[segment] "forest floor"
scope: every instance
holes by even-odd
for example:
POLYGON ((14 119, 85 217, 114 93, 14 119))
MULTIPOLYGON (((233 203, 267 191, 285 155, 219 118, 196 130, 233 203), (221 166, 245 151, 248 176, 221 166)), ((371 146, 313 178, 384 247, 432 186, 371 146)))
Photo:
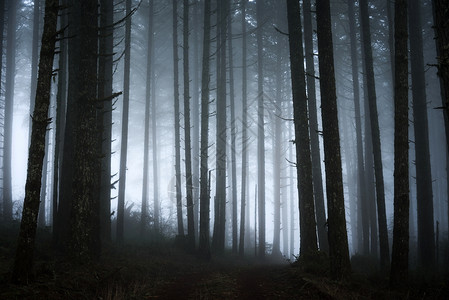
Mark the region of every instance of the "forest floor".
MULTIPOLYGON (((39 244, 36 252, 35 281, 25 286, 18 286, 8 283, 9 271, 12 263, 13 251, 10 244, 5 243, 5 236, 0 236, 0 299, 449 299, 449 281, 447 277, 442 276, 431 281, 410 284, 408 288, 401 291, 393 291, 388 288, 388 280, 376 273, 354 271, 353 276, 345 282, 337 282, 328 278, 327 263, 326 258, 310 258, 292 264, 285 260, 267 257, 263 262, 257 261, 253 258, 245 260, 229 253, 205 261, 176 248, 168 243, 161 245, 132 245, 119 249, 112 246, 105 248, 101 261, 93 264, 74 265, 66 262, 53 260, 47 243, 39 244)), ((360 270, 369 270, 369 264, 360 270)))

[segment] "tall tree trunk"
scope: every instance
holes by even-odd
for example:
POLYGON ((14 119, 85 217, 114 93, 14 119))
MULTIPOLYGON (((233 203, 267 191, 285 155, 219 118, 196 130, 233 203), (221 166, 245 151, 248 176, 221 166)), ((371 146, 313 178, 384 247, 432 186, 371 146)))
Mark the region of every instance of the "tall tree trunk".
POLYGON ((217 54, 217 101, 216 150, 216 184, 215 209, 214 232, 212 248, 218 252, 224 252, 225 236, 226 197, 226 149, 227 141, 226 120, 227 116, 226 93, 226 28, 227 25, 226 20, 226 1, 219 1, 217 4, 217 43, 218 47, 217 54))
POLYGON ((319 241, 319 246, 320 250, 327 252, 329 251, 328 239, 326 229, 326 214, 324 202, 324 196, 322 178, 321 161, 319 143, 319 136, 316 100, 315 69, 313 43, 312 8, 310 0, 305 0, 303 4, 304 16, 304 40, 306 64, 307 82, 307 89, 309 116, 309 124, 311 149, 312 167, 316 214, 317 229, 319 241))
MULTIPOLYGON (((157 112, 157 107, 156 88, 156 70, 153 66, 151 76, 152 84, 153 88, 151 94, 152 101, 151 102, 150 118, 152 123, 152 139, 153 143, 152 147, 153 165, 153 207, 154 229, 157 236, 160 232, 160 210, 159 189, 159 185, 158 148, 157 112)), ((151 54, 152 56, 151 61, 155 63, 155 57, 154 44, 153 46, 153 50, 151 54)), ((153 14, 152 14, 154 19, 154 12, 153 14)))
POLYGON ((234 77, 233 55, 232 32, 232 23, 231 4, 231 0, 227 0, 227 9, 228 43, 229 75, 229 85, 230 93, 229 91, 230 101, 230 112, 231 116, 230 120, 231 138, 231 176, 232 180, 231 185, 232 221, 232 252, 237 255, 238 249, 238 240, 237 201, 237 181, 236 158, 236 125, 235 110, 234 77))
POLYGON ((177 0, 173 0, 173 53, 174 75, 174 116, 175 138, 175 170, 177 215, 178 236, 180 238, 184 237, 184 228, 183 224, 182 203, 181 178, 180 136, 180 129, 179 86, 178 47, 178 9, 177 0))
POLYGON ((246 21, 246 10, 247 0, 243 0, 241 3, 241 15, 242 37, 242 149, 241 156, 242 154, 241 185, 241 206, 240 227, 239 250, 239 255, 243 257, 245 249, 245 239, 247 223, 249 224, 249 219, 246 219, 246 214, 249 210, 249 207, 246 202, 247 178, 247 157, 247 107, 247 44, 246 21))
POLYGON ((98 46, 98 9, 96 1, 80 1, 80 8, 80 44, 79 66, 78 79, 79 86, 77 102, 79 118, 75 125, 75 136, 74 173, 72 189, 71 240, 71 254, 81 261, 97 259, 100 254, 100 241, 99 218, 100 203, 98 198, 94 196, 94 192, 99 182, 95 172, 101 167, 97 145, 96 119, 97 111, 97 68, 98 46))
POLYGON ((191 146, 190 104, 190 87, 189 64, 189 41, 188 43, 189 35, 189 0, 183 0, 183 68, 184 90, 184 130, 185 134, 184 138, 185 146, 185 156, 186 178, 187 214, 188 231, 187 240, 187 245, 188 249, 193 250, 195 246, 194 212, 193 211, 193 192, 192 169, 191 146))
POLYGON ((263 28, 264 18, 263 13, 264 7, 262 1, 257 1, 256 4, 257 31, 256 29, 257 49, 257 71, 258 75, 257 94, 258 101, 257 108, 257 113, 258 117, 257 122, 257 142, 258 188, 258 212, 259 222, 258 226, 259 232, 259 255, 262 259, 265 255, 265 179, 265 139, 264 116, 264 93, 263 86, 264 82, 263 65, 263 28))
POLYGON ((365 176, 364 156, 363 147, 361 117, 359 82, 359 76, 356 30, 355 14, 354 9, 354 3, 352 0, 348 0, 348 12, 350 32, 352 75, 354 101, 356 134, 357 152, 357 183, 358 187, 357 192, 357 200, 358 198, 357 206, 360 211, 358 215, 362 218, 357 223, 357 227, 361 227, 363 247, 364 248, 360 249, 365 256, 369 253, 370 234, 369 236, 369 211, 368 206, 365 176))
POLYGON ((449 4, 444 0, 432 0, 433 8, 435 37, 438 63, 438 75, 440 79, 440 85, 442 100, 442 105, 444 118, 446 138, 447 147, 449 151, 449 47, 446 46, 449 45, 449 25, 446 21, 449 17, 449 4))
MULTIPOLYGON (((282 76, 281 72, 282 58, 283 53, 282 52, 283 46, 281 43, 283 42, 279 34, 276 37, 276 53, 275 80, 275 88, 274 117, 274 135, 272 139, 273 147, 273 195, 274 213, 273 217, 274 225, 273 236, 272 255, 275 257, 281 257, 280 246, 281 218, 281 161, 282 133, 281 126, 282 104, 282 76)), ((284 18, 285 11, 284 2, 281 2, 277 8, 276 15, 276 22, 278 27, 281 27, 281 23, 284 18)))
POLYGON ((210 36, 211 26, 210 22, 211 8, 211 0, 205 0, 204 13, 203 53, 202 62, 201 104, 201 144, 200 148, 201 152, 200 176, 200 228, 199 251, 200 255, 205 258, 210 258, 210 246, 209 242, 210 228, 210 198, 208 174, 208 153, 209 143, 208 139, 209 129, 209 107, 210 59, 210 36))
MULTIPOLYGON (((294 259, 295 255, 294 249, 295 251, 295 214, 296 208, 295 206, 297 201, 295 200, 301 201, 301 196, 298 192, 297 200, 294 196, 294 191, 295 187, 294 180, 294 171, 292 166, 290 166, 289 175, 289 181, 290 193, 289 197, 290 207, 290 252, 288 256, 290 259, 294 259)), ((294 161, 293 150, 293 146, 289 146, 289 160, 294 161)), ((291 122, 289 128, 289 132, 290 136, 293 136, 293 122, 291 122)), ((298 222, 299 225, 299 219, 298 222)))
MULTIPOLYGON (((63 144, 62 159, 60 170, 59 197, 57 224, 57 232, 56 245, 59 250, 65 251, 69 250, 70 236, 70 218, 72 206, 72 187, 74 168, 74 128, 76 120, 79 120, 77 101, 79 86, 78 78, 79 66, 79 54, 80 50, 79 43, 80 36, 79 29, 80 25, 79 8, 79 1, 70 0, 66 2, 68 10, 67 24, 72 24, 68 28, 68 36, 73 37, 67 40, 68 64, 67 106, 65 120, 63 144)), ((66 93, 62 89, 61 93, 66 93)))
POLYGON ((15 62, 16 58, 16 30, 17 25, 16 21, 17 7, 17 1, 8 1, 8 11, 7 39, 6 60, 5 97, 4 120, 3 141, 3 213, 4 221, 8 222, 12 220, 13 211, 12 192, 12 175, 11 171, 12 157, 12 133, 13 117, 14 95, 14 91, 16 66, 15 62))
POLYGON ((409 183, 408 118, 408 52, 407 45, 408 41, 407 30, 407 0, 396 0, 395 5, 395 85, 395 133, 394 152, 395 156, 394 187, 394 221, 391 270, 390 277, 390 284, 393 288, 399 285, 406 285, 408 274, 409 230, 409 183))
POLYGON ((101 140, 97 146, 101 146, 101 166, 100 189, 100 219, 101 237, 108 242, 111 238, 111 156, 112 152, 111 148, 112 138, 112 104, 113 90, 112 86, 113 76, 113 18, 113 1, 100 0, 100 21, 99 64, 99 79, 98 98, 103 100, 101 104, 102 111, 98 115, 99 126, 102 130, 98 133, 101 140))
MULTIPOLYGON (((67 44, 65 38, 64 40, 65 33, 60 31, 59 47, 58 70, 58 79, 57 86, 58 88, 56 98, 55 137, 53 168, 53 181, 52 210, 53 210, 52 219, 53 234, 52 238, 54 243, 56 243, 58 226, 57 221, 59 188, 60 168, 59 168, 62 162, 62 156, 64 141, 63 143, 64 135, 66 102, 67 82, 67 44)), ((64 28, 67 20, 63 13, 60 17, 60 28, 64 28)), ((63 6, 65 1, 60 1, 60 5, 63 6)))
POLYGON ((420 13, 421 11, 420 2, 415 0, 410 0, 409 5, 409 21, 410 51, 412 90, 415 142, 416 181, 417 187, 418 239, 418 259, 420 266, 428 271, 433 270, 435 263, 435 244, 434 221, 433 201, 432 180, 430 158, 428 123, 426 93, 423 52, 422 27, 420 13))
POLYGON ((153 73, 152 66, 153 65, 152 58, 152 54, 154 50, 153 44, 154 4, 153 0, 150 0, 149 7, 147 41, 146 87, 145 106, 144 135, 144 145, 143 168, 142 200, 141 205, 141 232, 142 238, 145 234, 147 225, 149 223, 148 214, 148 187, 149 181, 148 177, 149 169, 149 154, 150 132, 150 110, 151 104, 154 99, 151 99, 151 92, 152 92, 151 88, 152 74, 153 73))
POLYGON ((58 10, 59 6, 57 0, 46 0, 45 7, 45 19, 39 65, 39 70, 35 106, 33 114, 31 141, 29 152, 24 204, 18 242, 12 275, 12 281, 25 284, 32 278, 33 270, 33 261, 34 247, 39 206, 43 162, 45 151, 45 142, 49 120, 48 115, 50 100, 51 84, 51 80, 53 72, 53 61, 55 53, 56 33, 58 10))
POLYGON ((120 159, 119 184, 117 212, 117 230, 116 237, 118 244, 123 244, 124 236, 125 191, 126 185, 127 151, 128 146, 129 104, 130 82, 130 59, 131 53, 130 49, 131 41, 131 0, 126 0, 125 5, 126 5, 125 36, 124 76, 123 99, 121 138, 120 159))
MULTIPOLYGON (((379 254, 378 239, 377 212, 375 195, 374 162, 372 139, 371 124, 369 112, 369 107, 367 89, 367 80, 365 64, 362 62, 362 74, 366 74, 363 76, 364 106, 364 112, 365 118, 364 122, 365 138, 364 148, 365 158, 365 172, 366 194, 366 198, 368 203, 369 213, 370 237, 370 254, 377 259, 379 254)), ((361 44, 362 52, 363 61, 364 59, 363 43, 361 44)))
POLYGON ((201 101, 199 92, 201 88, 200 84, 200 61, 199 63, 200 55, 200 39, 199 35, 201 28, 201 7, 200 9, 201 1, 195 1, 193 7, 193 51, 193 72, 192 87, 193 85, 192 94, 192 147, 192 171, 193 193, 194 217, 194 224, 198 224, 195 231, 195 241, 199 241, 199 209, 200 205, 199 200, 200 188, 199 184, 200 154, 200 101, 201 101))
POLYGON ((368 0, 360 0, 360 4, 361 24, 364 49, 364 60, 366 73, 369 108, 369 113, 371 125, 372 141, 373 148, 376 189, 379 232, 380 250, 380 262, 382 268, 386 268, 389 264, 390 260, 389 255, 388 236, 386 214, 382 160, 380 135, 378 119, 377 106, 373 65, 373 60, 369 19, 368 6, 368 0))
POLYGON ((314 206, 312 167, 310 148, 307 102, 305 78, 305 74, 303 64, 304 60, 302 42, 302 31, 300 19, 300 10, 299 3, 294 0, 287 0, 288 21, 292 87, 294 116, 295 134, 296 160, 298 187, 298 191, 301 196, 301 202, 299 202, 300 222, 300 254, 303 255, 312 252, 317 251, 317 245, 316 226, 314 206))
POLYGON ((340 279, 349 275, 351 267, 350 266, 346 226, 341 161, 339 131, 334 68, 333 47, 331 25, 330 5, 329 0, 317 0, 316 4, 317 18, 317 29, 319 60, 320 86, 322 102, 321 107, 322 112, 323 134, 326 172, 326 178, 328 213, 328 229, 329 249, 331 276, 336 279, 340 279))
MULTIPOLYGON (((40 0, 35 0, 33 6, 33 29, 32 42, 31 49, 32 47, 31 68, 31 74, 30 97, 30 108, 29 115, 33 115, 32 114, 34 110, 36 91, 37 85, 38 60, 39 40, 40 12, 40 0)), ((30 117, 29 124, 29 135, 28 146, 31 138, 31 131, 32 121, 30 117)))
MULTIPOLYGON (((1 1, 0 4, 0 49, 3 49, 4 28, 5 18, 5 5, 6 1, 1 1)), ((2 208, 1 215, 3 218, 5 210, 4 205, 4 200, 3 193, 1 193, 0 196, 0 201, 2 204, 2 208)), ((0 55, 0 78, 2 78, 3 66, 3 55, 0 55)), ((3 173, 4 169, 2 168, 1 167, 0 173, 2 177, 3 178, 4 178, 3 173)), ((0 79, 0 92, 3 88, 2 83, 0 79)), ((4 146, 1 150, 1 154, 3 157, 4 150, 4 146)), ((2 116, 1 121, 4 125, 4 116, 2 116)), ((3 179, 0 180, 0 181, 3 187, 3 179)))
MULTIPOLYGON (((438 74, 440 81, 440 87, 442 102, 442 106, 445 126, 446 142, 447 146, 446 151, 447 171, 449 168, 449 102, 449 47, 446 46, 449 45, 449 24, 445 21, 449 19, 449 6, 447 2, 443 0, 432 0, 435 37, 438 63, 438 74)), ((449 175, 447 181, 448 191, 449 193, 449 175)), ((448 220, 449 218, 449 205, 448 207, 448 220)), ((449 229, 448 231, 448 241, 449 239, 449 229)))

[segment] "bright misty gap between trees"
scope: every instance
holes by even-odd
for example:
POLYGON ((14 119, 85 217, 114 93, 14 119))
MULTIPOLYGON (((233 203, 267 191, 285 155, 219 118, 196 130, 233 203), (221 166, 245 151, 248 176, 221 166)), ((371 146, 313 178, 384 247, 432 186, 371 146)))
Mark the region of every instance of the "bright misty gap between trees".
MULTIPOLYGON (((418 297, 421 292, 410 287, 413 283, 447 279, 449 260, 448 154, 449 60, 449 4, 442 0, 279 1, 269 0, 185 0, 181 1, 137 0, 112 1, 102 0, 9 0, 0 2, 0 189, 1 263, 6 282, 31 285, 41 274, 35 267, 47 250, 45 261, 74 263, 101 262, 106 266, 111 254, 135 257, 125 250, 143 246, 155 260, 168 253, 199 260, 192 274, 206 261, 232 261, 226 275, 238 281, 247 275, 266 282, 252 269, 236 275, 232 268, 246 261, 256 264, 298 262, 302 273, 317 269, 306 261, 318 264, 323 276, 342 282, 363 274, 378 274, 391 290, 412 289, 411 295, 418 297)), ((192 291, 195 282, 203 282, 213 267, 202 276, 195 277, 180 287, 192 291)), ((169 285, 156 285, 147 294, 160 295, 169 285)), ((298 296, 298 289, 288 287, 284 298, 298 296)), ((251 297, 236 287, 228 296, 251 297)), ((265 289, 257 295, 274 295, 265 289)), ((315 296, 324 289, 307 291, 315 296)), ((386 287, 382 296, 393 296, 386 287)), ((245 289, 256 282, 244 282, 245 289)))

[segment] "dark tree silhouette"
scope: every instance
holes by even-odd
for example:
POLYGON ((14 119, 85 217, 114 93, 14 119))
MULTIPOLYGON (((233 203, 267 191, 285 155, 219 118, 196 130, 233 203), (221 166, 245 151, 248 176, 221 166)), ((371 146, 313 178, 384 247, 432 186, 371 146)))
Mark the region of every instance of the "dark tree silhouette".
POLYGON ((243 0, 241 3, 241 10, 242 42, 242 126, 242 154, 241 197, 240 236, 239 239, 239 255, 243 257, 245 248, 245 239, 246 223, 250 221, 246 219, 246 212, 250 210, 247 206, 246 190, 247 188, 247 171, 248 165, 247 161, 248 157, 247 152, 247 138, 248 140, 247 123, 247 44, 246 21, 246 10, 247 0, 243 0))
POLYGON ((377 106, 373 65, 373 58, 371 40, 371 36, 369 20, 368 4, 368 0, 360 0, 360 8, 362 35, 363 41, 364 57, 367 85, 367 94, 369 106, 369 114, 371 126, 371 133, 373 149, 376 190, 379 231, 380 251, 380 261, 382 268, 386 268, 389 264, 390 260, 389 254, 388 237, 385 202, 385 197, 383 173, 380 135, 378 119, 377 106))
POLYGON ((29 152, 24 204, 18 242, 12 275, 12 280, 15 282, 25 284, 33 277, 33 264, 34 246, 39 208, 41 184, 43 162, 45 153, 45 144, 47 129, 49 122, 48 114, 50 102, 51 82, 53 71, 53 61, 55 53, 57 19, 59 7, 57 0, 46 0, 45 7, 45 19, 39 63, 39 70, 35 103, 32 121, 31 140, 29 152))
POLYGON ((432 179, 430 160, 429 137, 428 126, 426 88, 423 51, 423 43, 421 19, 421 2, 416 0, 410 0, 408 8, 409 10, 409 29, 410 49, 411 81, 414 124, 416 175, 417 211, 418 221, 418 263, 427 271, 432 271, 435 265, 435 242, 434 221, 433 202, 432 179))
POLYGON ((300 10, 299 3, 294 0, 288 0, 287 4, 291 69, 292 86, 294 117, 295 133, 296 161, 298 184, 298 191, 301 196, 301 201, 299 202, 300 222, 300 254, 303 255, 317 250, 317 242, 313 190, 312 166, 310 148, 306 88, 304 66, 304 60, 302 42, 302 31, 300 19, 300 10))
POLYGON ((259 221, 258 225, 259 243, 259 249, 258 254, 262 259, 265 255, 265 240, 266 242, 265 233, 265 141, 264 108, 264 85, 263 62, 263 28, 264 18, 263 14, 264 8, 262 1, 256 1, 256 7, 257 29, 256 33, 257 45, 257 67, 258 81, 257 96, 258 100, 257 107, 257 113, 258 117, 257 122, 257 139, 258 183, 257 185, 258 189, 258 213, 259 221))
POLYGON ((328 205, 328 231, 330 264, 331 276, 336 279, 341 279, 347 277, 351 270, 348 247, 343 190, 339 132, 336 96, 335 78, 331 24, 330 5, 329 0, 317 0, 316 4, 319 63, 322 120, 323 124, 324 155, 326 170, 327 203, 328 205))
POLYGON ((184 130, 185 154, 186 186, 187 208, 187 223, 188 227, 187 242, 187 247, 191 250, 193 250, 195 246, 195 238, 193 200, 193 190, 192 169, 191 144, 190 99, 190 87, 189 64, 189 0, 183 0, 183 68, 184 90, 184 130))
POLYGON ((199 250, 200 255, 205 258, 210 258, 210 244, 209 240, 210 222, 210 197, 208 171, 208 155, 209 141, 208 137, 209 131, 209 107, 210 59, 210 52, 211 20, 211 0, 205 0, 204 9, 204 22, 203 45, 202 72, 201 95, 201 144, 200 149, 201 153, 200 170, 200 227, 199 250))
POLYGON ((311 151, 314 195, 315 202, 317 229, 319 241, 319 246, 320 250, 328 252, 329 247, 326 229, 326 215, 324 201, 324 196, 322 179, 321 160, 318 135, 319 134, 318 125, 317 107, 316 102, 315 68, 313 42, 312 14, 311 1, 309 0, 305 0, 303 3, 304 19, 304 42, 306 65, 306 73, 309 119, 309 124, 311 151))
POLYGON ((394 76, 395 80, 395 134, 394 151, 395 155, 394 188, 394 220, 390 285, 394 287, 407 284, 408 270, 409 234, 409 164, 408 127, 408 51, 407 46, 408 42, 407 27, 407 0, 396 0, 395 5, 395 15, 394 19, 395 33, 395 52, 395 72, 394 76))
POLYGON ((181 170, 180 137, 180 129, 179 86, 179 69, 178 62, 179 64, 178 51, 178 9, 177 0, 173 0, 173 47, 174 80, 174 116, 175 138, 175 179, 177 214, 178 235, 181 240, 184 236, 183 216, 182 211, 182 201, 181 178, 181 170))
POLYGON ((125 202, 125 190, 126 186, 127 164, 128 141, 129 111, 130 76, 130 67, 131 53, 130 49, 131 45, 131 0, 126 0, 125 4, 126 8, 125 32, 124 69, 123 104, 122 113, 120 159, 119 184, 118 193, 117 216, 117 229, 116 238, 118 243, 122 245, 124 238, 124 224, 125 202))
POLYGON ((359 219, 357 223, 358 230, 362 232, 361 238, 358 242, 363 244, 362 252, 365 255, 369 254, 369 212, 366 194, 365 172, 362 133, 360 100, 359 81, 358 58, 357 50, 356 27, 354 12, 354 1, 348 0, 348 13, 350 34, 352 74, 355 114, 356 139, 357 147, 357 182, 358 186, 357 193, 358 203, 357 201, 359 219))
POLYGON ((100 203, 99 198, 95 196, 95 190, 99 183, 96 173, 100 168, 100 161, 97 145, 97 129, 96 125, 97 105, 97 68, 98 46, 98 9, 96 1, 79 1, 79 19, 80 23, 79 32, 81 37, 79 47, 83 50, 79 52, 79 70, 77 74, 79 87, 76 102, 79 117, 74 127, 75 143, 72 195, 70 254, 76 259, 84 262, 93 260, 98 258, 100 254, 100 238, 99 219, 100 203))

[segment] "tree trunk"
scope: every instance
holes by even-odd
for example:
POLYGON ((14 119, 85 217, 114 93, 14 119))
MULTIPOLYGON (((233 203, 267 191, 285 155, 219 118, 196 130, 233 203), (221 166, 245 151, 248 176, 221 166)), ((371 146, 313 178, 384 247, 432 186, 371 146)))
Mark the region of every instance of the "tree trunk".
POLYGON ((183 0, 183 57, 184 101, 184 130, 185 134, 184 138, 185 146, 185 156, 186 178, 187 214, 188 231, 187 240, 187 246, 189 250, 193 250, 195 247, 195 234, 194 223, 193 200, 193 192, 192 169, 191 146, 190 104, 190 87, 189 64, 189 41, 188 43, 189 35, 189 0, 183 0))
POLYGON ((407 284, 408 272, 409 232, 409 184, 408 117, 408 52, 407 45, 408 41, 407 30, 407 0, 396 0, 395 5, 395 72, 394 76, 395 80, 395 132, 394 153, 395 157, 394 186, 394 223, 393 234, 392 257, 390 279, 390 285, 394 287, 407 284))
POLYGON ((217 101, 216 150, 216 184, 215 209, 214 232, 212 248, 218 252, 224 252, 225 236, 226 197, 226 147, 227 143, 226 120, 227 111, 226 98, 226 25, 226 1, 219 1, 217 9, 217 58, 217 101))
POLYGON ((95 172, 101 167, 97 145, 96 119, 97 111, 97 87, 98 25, 97 1, 81 1, 80 6, 80 42, 80 48, 78 80, 79 86, 77 101, 79 116, 74 129, 75 136, 74 173, 72 189, 71 240, 71 255, 83 262, 98 259, 100 252, 100 241, 99 218, 100 202, 98 198, 94 196, 94 192, 99 182, 95 172))
POLYGON ((178 9, 177 0, 173 0, 173 53, 174 75, 174 121, 175 131, 175 170, 177 215, 178 235, 181 240, 184 236, 184 228, 183 224, 182 203, 181 178, 180 136, 180 128, 179 87, 178 50, 178 9))
POLYGON ((319 60, 320 86, 322 102, 321 106, 322 112, 323 134, 326 172, 327 201, 328 207, 328 232, 331 275, 334 279, 341 279, 347 277, 350 273, 350 266, 346 226, 341 161, 339 132, 334 67, 333 48, 331 26, 330 4, 328 0, 317 0, 316 6, 317 16, 317 29, 319 60))
POLYGON ((300 222, 300 253, 302 255, 312 252, 317 251, 316 223, 315 218, 313 189, 312 166, 310 149, 306 88, 303 62, 304 60, 302 42, 302 30, 300 20, 300 10, 299 3, 294 0, 288 0, 287 4, 289 35, 292 87, 294 116, 295 134, 296 160, 298 187, 298 191, 301 196, 301 202, 299 202, 300 222))
POLYGON ((422 28, 420 14, 421 9, 419 1, 414 0, 410 0, 409 5, 409 21, 410 51, 412 90, 415 142, 416 181, 417 187, 418 239, 418 263, 427 271, 433 270, 435 263, 435 244, 434 221, 432 180, 430 159, 429 140, 427 107, 423 52, 422 28))
POLYGON ((113 90, 112 86, 113 76, 113 7, 113 1, 100 0, 100 21, 99 64, 99 79, 98 98, 103 100, 101 104, 102 111, 98 115, 99 126, 102 130, 98 133, 101 140, 97 146, 101 146, 101 158, 100 197, 100 219, 101 237, 106 241, 110 241, 111 237, 111 168, 111 156, 112 152, 111 148, 112 138, 112 99, 108 99, 113 96, 113 90))
MULTIPOLYGON (((3 49, 4 27, 5 19, 5 5, 6 1, 1 1, 0 4, 0 49, 3 49)), ((0 196, 0 202, 2 203, 2 207, 1 216, 4 217, 5 208, 4 207, 5 202, 4 201, 3 193, 1 193, 0 196)), ((0 55, 0 78, 2 78, 3 66, 3 55, 0 55)), ((1 177, 2 178, 0 181, 3 187, 3 180, 4 176, 3 172, 4 170, 3 167, 0 171, 1 177)), ((0 92, 3 88, 2 83, 0 79, 0 92)), ((2 116, 0 120, 4 125, 4 116, 2 116)), ((1 148, 1 154, 3 157, 4 150, 4 146, 2 150, 1 148)))
MULTIPOLYGON (((58 200, 61 200, 61 177, 62 172, 61 168, 63 160, 65 124, 65 120, 67 103, 67 72, 68 68, 67 59, 68 55, 67 46, 67 40, 63 38, 67 35, 67 32, 62 31, 60 34, 59 46, 58 69, 58 89, 56 97, 55 144, 54 156, 53 193, 52 202, 53 210, 52 223, 53 229, 52 242, 54 247, 57 246, 60 235, 59 211, 60 207, 58 200)), ((66 14, 62 14, 59 18, 60 28, 65 28, 67 22, 67 18, 66 14)), ((63 8, 66 4, 66 0, 60 0, 59 3, 63 8)))
POLYGON ((210 22, 211 8, 211 0, 205 0, 204 13, 203 53, 202 64, 201 102, 201 144, 200 148, 201 152, 200 176, 200 228, 199 251, 200 255, 206 259, 210 259, 210 246, 209 242, 210 228, 210 197, 208 171, 208 153, 209 143, 208 139, 209 129, 209 107, 210 59, 210 36, 211 26, 210 22))
POLYGON ((377 103, 375 87, 372 50, 368 8, 368 4, 367 0, 360 0, 361 25, 364 49, 364 59, 367 83, 367 90, 369 106, 369 113, 371 125, 372 139, 374 162, 377 202, 380 248, 380 262, 382 268, 386 268, 389 264, 390 260, 389 255, 388 236, 385 203, 385 198, 383 174, 381 147, 380 133, 379 128, 377 108, 377 103))
MULTIPOLYGON (((160 232, 160 211, 159 188, 159 183, 158 150, 157 110, 156 85, 156 72, 155 67, 153 67, 151 76, 152 84, 153 88, 151 94, 152 101, 151 102, 150 118, 152 123, 152 139, 153 143, 152 147, 153 165, 153 207, 154 229, 155 234, 158 235, 160 232)), ((155 63, 155 56, 154 45, 153 48, 151 61, 155 63)), ((154 12, 152 15, 154 19, 154 12)))
POLYGON ((7 41, 6 58, 5 93, 3 143, 3 216, 5 222, 11 222, 13 213, 11 165, 12 163, 12 134, 13 118, 14 96, 14 91, 16 66, 15 62, 16 58, 16 30, 17 25, 16 21, 17 7, 17 1, 8 1, 8 10, 7 41))
POLYGON ((127 159, 128 137, 129 104, 130 82, 130 58, 131 50, 130 52, 131 38, 131 0, 126 0, 125 5, 126 5, 125 36, 124 76, 123 99, 121 138, 120 159, 119 184, 118 194, 117 217, 117 229, 116 238, 118 244, 123 244, 124 237, 125 198, 127 159))
POLYGON ((433 8, 435 37, 438 63, 438 75, 440 79, 440 85, 442 100, 442 105, 444 117, 446 138, 447 147, 449 151, 449 46, 449 24, 445 21, 449 19, 449 4, 444 0, 432 0, 433 8))
POLYGON ((197 1, 194 3, 193 24, 193 76, 192 83, 193 87, 192 94, 192 150, 192 176, 193 188, 194 222, 197 226, 195 232, 195 241, 199 242, 199 200, 200 188, 199 184, 200 154, 200 101, 201 101, 199 92, 201 88, 199 76, 200 70, 200 64, 199 60, 200 54, 200 40, 199 35, 201 28, 201 11, 200 7, 201 1, 197 1))
POLYGON ((24 204, 18 242, 12 275, 12 280, 17 283, 26 284, 29 280, 33 278, 33 256, 40 196, 42 172, 43 161, 45 153, 45 143, 47 131, 47 127, 49 123, 48 113, 49 109, 51 88, 51 82, 53 71, 53 61, 55 53, 56 33, 58 10, 59 6, 57 0, 46 0, 45 7, 45 19, 39 65, 39 71, 35 104, 33 115, 31 141, 29 152, 24 204))
MULTIPOLYGON (((38 59, 39 41, 40 7, 40 0, 35 0, 33 6, 33 29, 32 42, 31 49, 32 47, 31 68, 31 74, 30 97, 30 108, 29 115, 33 115, 32 114, 34 110, 36 91, 37 85, 38 59)), ((32 121, 30 117, 29 124, 29 135, 28 146, 30 145, 32 121)))
POLYGON ((258 226, 259 232, 259 255, 262 259, 265 255, 265 180, 265 139, 264 116, 264 93, 263 86, 264 82, 263 65, 263 26, 264 18, 262 14, 264 9, 262 1, 257 1, 256 6, 257 28, 256 32, 257 46, 257 65, 258 81, 257 96, 258 100, 257 109, 257 113, 258 117, 257 122, 257 142, 258 188, 258 212, 259 222, 258 226))
POLYGON ((231 4, 231 0, 227 0, 227 9, 228 43, 229 74, 230 104, 230 110, 231 116, 230 120, 231 138, 231 171, 232 177, 231 186, 232 220, 232 252, 237 255, 238 249, 238 240, 237 201, 237 181, 236 158, 236 125, 235 110, 234 77, 233 54, 233 47, 232 42, 233 38, 232 33, 232 23, 231 4))
POLYGON ((354 3, 352 0, 348 0, 348 15, 349 19, 350 33, 352 72, 353 89, 355 113, 357 153, 357 183, 358 187, 357 192, 357 200, 358 198, 357 206, 360 211, 358 215, 362 218, 357 223, 358 231, 360 228, 362 233, 361 240, 363 246, 361 250, 364 255, 368 255, 369 251, 370 236, 369 233, 369 213, 366 188, 364 160, 361 119, 360 95, 359 86, 359 74, 356 32, 356 26, 354 8, 354 3))
POLYGON ((247 0, 243 0, 241 3, 241 15, 242 37, 242 149, 241 156, 242 154, 241 197, 241 208, 239 248, 239 255, 244 256, 245 246, 246 224, 249 223, 249 219, 246 219, 246 214, 249 210, 249 207, 246 202, 247 178, 247 170, 248 166, 247 159, 248 158, 247 151, 247 80, 247 45, 246 22, 246 10, 247 0))
POLYGON ((304 41, 306 61, 307 89, 309 116, 309 124, 311 149, 312 167, 316 214, 317 229, 319 240, 319 249, 328 253, 329 249, 326 227, 326 214, 324 202, 324 196, 322 178, 321 161, 319 143, 319 133, 317 115, 316 97, 315 74, 314 54, 313 43, 312 9, 310 0, 305 0, 303 5, 304 15, 304 41))
POLYGON ((153 0, 150 0, 149 7, 147 41, 147 49, 146 84, 145 109, 144 132, 144 145, 143 168, 142 200, 141 205, 141 234, 144 238, 146 231, 149 221, 148 216, 148 187, 149 181, 148 177, 149 169, 149 154, 150 132, 150 109, 152 101, 151 96, 152 66, 152 54, 154 50, 153 43, 154 4, 153 0))

